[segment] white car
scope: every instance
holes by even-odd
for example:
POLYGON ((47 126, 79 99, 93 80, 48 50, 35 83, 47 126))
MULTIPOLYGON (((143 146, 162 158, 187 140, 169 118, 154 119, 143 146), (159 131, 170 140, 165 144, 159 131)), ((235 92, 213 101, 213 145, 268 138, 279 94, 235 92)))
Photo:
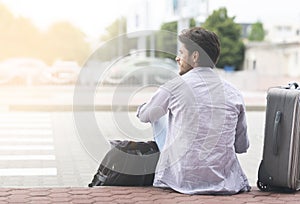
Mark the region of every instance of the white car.
POLYGON ((149 57, 132 56, 128 56, 117 61, 107 68, 107 70, 102 78, 103 84, 124 85, 147 85, 151 84, 156 85, 160 85, 176 77, 178 72, 177 64, 176 64, 175 60, 159 58, 149 57))
POLYGON ((33 58, 12 58, 6 60, 1 63, 0 64, 0 84, 19 85, 25 85, 23 84, 30 85, 37 84, 41 83, 42 79, 42 74, 48 67, 48 65, 43 61, 39 59, 33 58))
POLYGON ((81 68, 76 61, 56 61, 54 64, 43 72, 43 78, 45 79, 44 83, 55 84, 74 84, 77 80, 81 68))

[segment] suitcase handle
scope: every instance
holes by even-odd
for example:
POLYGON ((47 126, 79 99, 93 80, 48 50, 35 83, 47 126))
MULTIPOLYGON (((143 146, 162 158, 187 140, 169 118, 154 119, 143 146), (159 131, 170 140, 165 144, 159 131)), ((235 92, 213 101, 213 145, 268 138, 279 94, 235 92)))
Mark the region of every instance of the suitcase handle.
POLYGON ((278 128, 281 118, 282 113, 279 111, 277 111, 275 117, 274 124, 273 139, 274 139, 273 146, 273 154, 276 155, 278 154, 278 128))
POLYGON ((298 83, 294 82, 290 83, 289 84, 290 89, 295 88, 293 89, 297 89, 299 87, 298 83))

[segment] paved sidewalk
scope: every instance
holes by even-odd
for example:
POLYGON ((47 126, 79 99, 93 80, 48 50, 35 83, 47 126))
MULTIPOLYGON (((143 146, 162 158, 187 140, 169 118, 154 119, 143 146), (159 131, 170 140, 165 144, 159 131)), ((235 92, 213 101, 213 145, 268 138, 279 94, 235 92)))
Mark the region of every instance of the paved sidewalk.
POLYGON ((68 203, 91 203, 95 204, 100 203, 139 203, 143 204, 158 203, 166 204, 170 203, 199 204, 267 204, 295 204, 300 203, 300 193, 285 194, 275 193, 270 193, 262 192, 254 188, 251 192, 228 196, 198 195, 188 195, 180 194, 170 190, 167 190, 150 187, 97 187, 95 188, 15 188, 0 188, 0 203, 34 203, 38 204, 51 203, 59 204, 68 203))

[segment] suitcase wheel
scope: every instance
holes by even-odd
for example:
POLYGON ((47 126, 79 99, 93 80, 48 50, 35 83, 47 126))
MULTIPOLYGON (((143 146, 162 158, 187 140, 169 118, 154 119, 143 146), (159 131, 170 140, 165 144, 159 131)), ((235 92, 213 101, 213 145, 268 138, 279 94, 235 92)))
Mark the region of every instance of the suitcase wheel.
POLYGON ((266 192, 271 190, 270 186, 268 184, 264 184, 264 183, 258 180, 257 183, 257 187, 262 191, 266 192))

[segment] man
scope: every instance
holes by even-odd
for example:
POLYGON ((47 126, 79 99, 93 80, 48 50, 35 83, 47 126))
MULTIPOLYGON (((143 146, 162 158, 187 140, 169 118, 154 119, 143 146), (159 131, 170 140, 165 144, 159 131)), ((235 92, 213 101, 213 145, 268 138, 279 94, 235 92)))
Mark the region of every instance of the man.
POLYGON ((220 43, 216 34, 200 27, 184 30, 179 36, 180 46, 179 54, 176 58, 179 68, 179 77, 161 86, 150 100, 138 108, 137 117, 143 122, 149 122, 153 125, 155 137, 161 152, 155 173, 154 186, 171 188, 179 192, 189 194, 232 194, 250 190, 247 178, 243 172, 237 158, 236 153, 245 153, 249 146, 245 113, 245 106, 241 93, 227 82, 219 78, 213 69, 218 60, 220 53, 220 43), (167 129, 160 120, 166 116, 167 129))

